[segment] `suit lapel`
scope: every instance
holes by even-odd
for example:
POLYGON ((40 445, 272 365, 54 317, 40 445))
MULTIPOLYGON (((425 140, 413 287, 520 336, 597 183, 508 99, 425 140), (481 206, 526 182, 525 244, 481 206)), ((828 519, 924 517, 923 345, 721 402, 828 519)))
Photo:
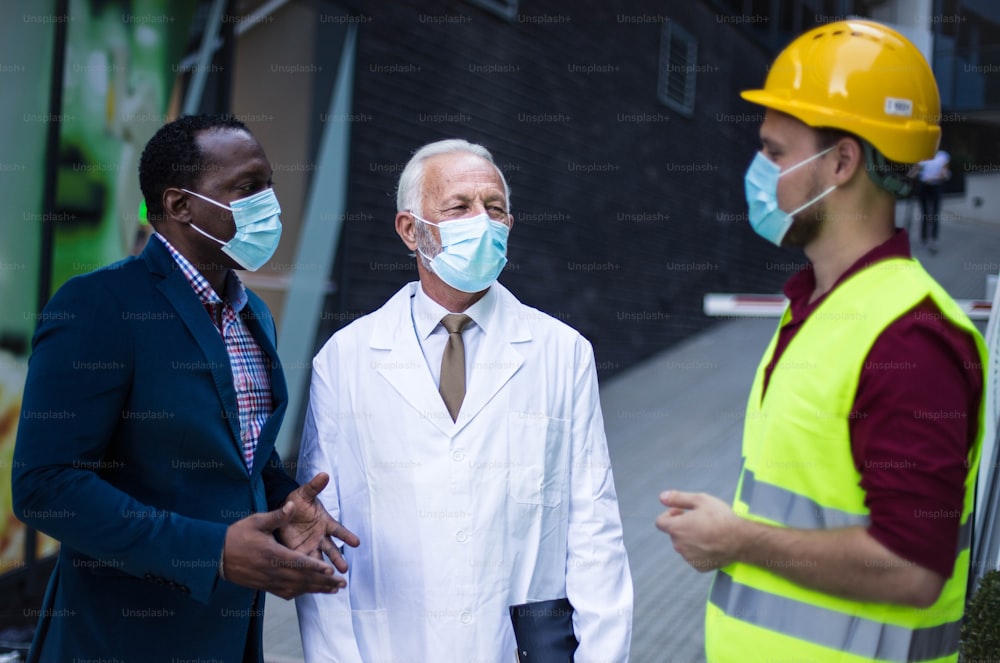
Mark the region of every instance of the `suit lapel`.
POLYGON ((409 284, 394 296, 377 315, 369 347, 375 352, 374 365, 377 371, 411 406, 445 435, 453 436, 473 420, 523 365, 524 359, 515 344, 531 341, 531 334, 527 326, 517 315, 520 305, 506 289, 496 283, 497 301, 490 333, 485 333, 477 351, 466 395, 456 422, 452 421, 430 373, 416 336, 411 313, 411 298, 417 283, 409 284))
POLYGON ((516 348, 517 344, 531 341, 530 331, 518 314, 519 302, 502 286, 498 283, 492 286, 497 289, 496 295, 497 299, 489 332, 485 333, 474 358, 467 391, 456 424, 460 429, 472 421, 521 367, 525 358, 516 348))
POLYGON ((216 386, 227 423, 231 432, 234 448, 242 460, 242 450, 239 444, 240 437, 237 401, 230 363, 223 339, 190 284, 161 241, 153 237, 148 242, 143 254, 152 272, 164 277, 156 287, 170 303, 201 349, 216 386))
POLYGON ((373 367, 418 413, 446 435, 453 435, 455 427, 433 380, 416 336, 411 313, 411 299, 416 283, 411 283, 396 293, 375 316, 370 343, 373 367))

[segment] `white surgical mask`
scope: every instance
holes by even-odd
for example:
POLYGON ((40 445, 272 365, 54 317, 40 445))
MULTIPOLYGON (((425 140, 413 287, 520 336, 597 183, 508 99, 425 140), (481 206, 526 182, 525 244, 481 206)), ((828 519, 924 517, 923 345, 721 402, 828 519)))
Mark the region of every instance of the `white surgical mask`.
POLYGON ((441 251, 432 258, 420 252, 430 262, 431 270, 450 286, 463 292, 474 293, 487 289, 495 282, 507 262, 506 254, 509 231, 508 226, 492 219, 485 213, 472 217, 435 223, 423 219, 414 212, 409 212, 421 223, 438 226, 441 239, 441 251))
POLYGON ((236 228, 236 234, 228 241, 221 240, 200 229, 192 223, 191 227, 201 234, 222 245, 222 250, 246 270, 256 271, 272 257, 278 245, 282 230, 280 215, 281 210, 273 189, 269 187, 253 195, 233 201, 229 206, 225 205, 205 196, 186 189, 182 190, 206 201, 232 212, 236 228))

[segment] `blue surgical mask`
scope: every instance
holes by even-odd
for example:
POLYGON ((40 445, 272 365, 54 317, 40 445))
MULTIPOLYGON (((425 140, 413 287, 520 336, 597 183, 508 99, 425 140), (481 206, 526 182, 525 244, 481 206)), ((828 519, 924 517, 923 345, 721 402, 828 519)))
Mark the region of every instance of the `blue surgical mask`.
POLYGON ((778 207, 777 192, 778 180, 785 175, 820 157, 834 148, 830 147, 782 171, 779 167, 759 151, 745 174, 745 193, 748 206, 748 214, 750 223, 755 233, 780 247, 784 237, 791 226, 795 215, 817 202, 834 190, 836 185, 830 187, 819 195, 790 212, 784 212, 778 207))
POLYGON ((205 232, 192 223, 191 227, 201 234, 222 245, 222 250, 247 271, 256 271, 272 257, 278 245, 282 230, 280 219, 280 206, 272 188, 266 188, 256 194, 233 201, 229 206, 187 189, 182 190, 232 212, 236 228, 236 234, 228 241, 221 240, 205 232))
POLYGON ((432 223, 411 212, 418 221, 428 225, 436 225, 439 229, 441 241, 441 251, 432 258, 420 252, 430 262, 431 270, 450 286, 463 292, 474 293, 487 289, 494 283, 507 262, 506 254, 509 229, 507 225, 493 220, 485 213, 473 217, 436 223, 432 223))

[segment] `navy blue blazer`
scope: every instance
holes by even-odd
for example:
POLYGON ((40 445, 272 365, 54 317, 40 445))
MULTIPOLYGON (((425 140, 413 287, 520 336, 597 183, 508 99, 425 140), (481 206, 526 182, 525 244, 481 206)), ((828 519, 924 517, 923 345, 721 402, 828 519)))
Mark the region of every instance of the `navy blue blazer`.
POLYGON ((251 292, 242 316, 268 359, 275 409, 261 434, 251 472, 242 459, 236 393, 224 341, 182 272, 159 239, 151 238, 142 254, 68 281, 45 306, 34 337, 14 455, 13 498, 15 513, 25 523, 61 541, 59 557, 47 589, 29 661, 111 660, 153 662, 195 658, 239 663, 249 638, 259 659, 264 594, 217 579, 218 563, 228 524, 251 514, 279 506, 296 484, 284 471, 273 445, 287 405, 287 389, 276 351, 274 323, 265 304, 251 292))

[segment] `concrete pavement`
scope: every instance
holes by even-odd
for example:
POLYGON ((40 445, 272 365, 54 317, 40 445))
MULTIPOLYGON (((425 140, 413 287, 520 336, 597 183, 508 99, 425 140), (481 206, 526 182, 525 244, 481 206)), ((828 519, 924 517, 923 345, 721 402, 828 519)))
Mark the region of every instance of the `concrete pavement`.
MULTIPOLYGON (((665 488, 710 492, 727 500, 731 499, 739 467, 739 450, 745 402, 757 364, 777 321, 773 319, 726 320, 605 382, 600 391, 635 590, 635 616, 631 659, 639 663, 661 662, 682 663, 703 661, 703 611, 711 576, 694 572, 673 550, 667 537, 655 529, 652 522, 662 509, 656 496, 665 488)), ((934 255, 915 241, 914 254, 955 298, 984 299, 986 275, 1000 272, 1000 219, 958 219, 945 200, 939 251, 934 255)), ((267 663, 298 663, 303 661, 293 603, 268 596, 264 637, 267 663)), ((902 203, 897 218, 905 223, 908 203, 902 203)))

